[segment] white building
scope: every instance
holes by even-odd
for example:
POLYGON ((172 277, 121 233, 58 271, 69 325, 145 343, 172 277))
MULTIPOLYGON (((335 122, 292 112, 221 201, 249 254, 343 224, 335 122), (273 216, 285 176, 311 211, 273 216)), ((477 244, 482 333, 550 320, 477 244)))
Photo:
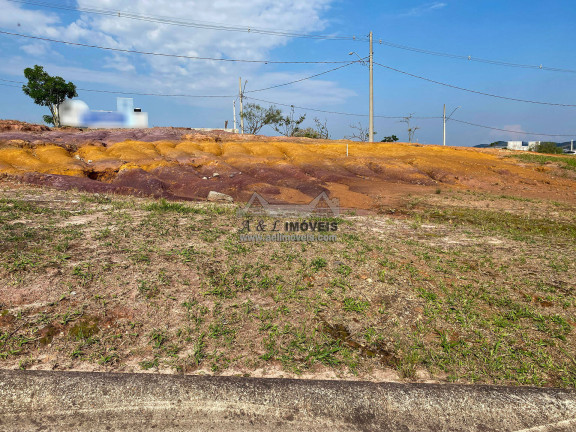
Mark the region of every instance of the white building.
POLYGON ((75 99, 71 100, 66 100, 60 107, 59 111, 61 124, 65 126, 99 128, 148 128, 148 113, 142 112, 140 108, 134 108, 133 99, 129 98, 117 98, 117 111, 95 111, 90 110, 87 104, 80 100, 75 99))
POLYGON ((536 146, 540 144, 540 141, 533 141, 529 142, 519 141, 508 141, 507 144, 507 149, 511 150, 515 150, 532 151, 536 148, 536 146))

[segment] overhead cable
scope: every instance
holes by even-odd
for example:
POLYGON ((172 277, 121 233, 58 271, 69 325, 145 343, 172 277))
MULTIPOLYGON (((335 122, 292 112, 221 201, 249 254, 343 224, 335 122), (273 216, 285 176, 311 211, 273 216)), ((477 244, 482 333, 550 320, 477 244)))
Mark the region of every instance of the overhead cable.
POLYGON ((43 2, 26 0, 7 0, 12 2, 46 8, 74 11, 85 13, 144 21, 156 23, 187 27, 224 31, 238 32, 296 38, 304 38, 320 40, 368 41, 367 37, 327 35, 318 35, 301 33, 289 31, 276 30, 260 28, 249 26, 232 26, 219 23, 200 21, 184 20, 179 18, 136 14, 131 12, 116 10, 112 10, 93 8, 58 5, 43 2))
POLYGON ((285 83, 271 86, 269 87, 246 91, 245 93, 250 93, 259 92, 289 85, 305 81, 316 77, 321 76, 340 69, 350 66, 353 64, 358 63, 358 61, 354 61, 347 64, 319 73, 303 78, 285 83))
POLYGON ((0 29, 0 34, 44 41, 82 47, 93 48, 118 52, 131 53, 145 55, 168 57, 177 58, 196 60, 217 61, 225 62, 248 63, 271 64, 346 64, 350 61, 282 61, 260 60, 235 59, 219 58, 181 55, 164 53, 150 52, 134 50, 108 47, 53 39, 4 31, 0 29))
MULTIPOLYGON (((300 109, 306 111, 311 111, 325 113, 330 114, 351 116, 364 117, 369 117, 369 114, 363 114, 342 112, 322 110, 313 108, 299 106, 295 105, 276 102, 245 96, 244 99, 248 99, 269 104, 283 106, 300 109)), ((374 117, 380 118, 395 119, 403 119, 408 116, 391 116, 375 115, 374 117)), ((437 117, 410 117, 416 119, 438 119, 443 118, 439 116, 437 117)))
MULTIPOLYGON (((171 97, 203 98, 234 98, 234 95, 203 95, 181 94, 174 94, 152 93, 128 92, 116 91, 112 91, 97 89, 90 89, 77 87, 77 90, 91 92, 103 93, 112 94, 133 95, 148 96, 171 97)), ((0 79, 0 81, 22 84, 26 84, 26 82, 12 80, 0 79)), ((18 86, 12 86, 15 87, 20 87, 18 86)))
POLYGON ((470 61, 502 66, 529 69, 542 70, 555 72, 576 73, 576 70, 572 69, 560 68, 544 66, 543 64, 523 64, 497 60, 479 58, 468 55, 459 55, 435 51, 427 50, 409 46, 398 44, 384 40, 379 40, 378 44, 409 51, 430 55, 470 61))
POLYGON ((465 88, 442 82, 434 80, 404 71, 388 66, 375 62, 373 63, 377 65, 386 69, 390 70, 415 78, 436 84, 455 89, 485 96, 507 100, 526 103, 542 105, 565 107, 576 107, 576 105, 572 104, 568 104, 547 102, 530 100, 515 98, 492 94, 465 88))
POLYGON ((454 121, 458 123, 488 129, 500 131, 504 132, 520 134, 527 135, 544 136, 555 137, 572 137, 576 136, 576 133, 570 134, 556 134, 542 133, 519 131, 500 128, 479 124, 474 123, 456 119, 451 117, 450 121, 454 121))

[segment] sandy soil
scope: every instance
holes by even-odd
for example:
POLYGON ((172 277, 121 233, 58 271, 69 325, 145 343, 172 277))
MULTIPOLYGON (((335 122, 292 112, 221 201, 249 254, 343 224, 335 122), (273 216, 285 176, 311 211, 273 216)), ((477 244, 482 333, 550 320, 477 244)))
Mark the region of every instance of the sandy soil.
POLYGON ((132 130, 100 130, 54 129, 5 121, 0 123, 0 172, 31 184, 51 186, 60 189, 77 189, 90 192, 115 193, 185 200, 204 200, 211 190, 231 195, 236 201, 247 201, 255 191, 274 202, 307 203, 323 191, 339 199, 342 207, 371 210, 393 206, 403 197, 412 194, 428 194, 444 188, 490 192, 529 198, 543 198, 572 203, 576 202, 576 172, 559 168, 554 162, 543 165, 526 163, 509 157, 513 152, 500 150, 460 148, 397 143, 365 143, 239 135, 222 132, 201 133, 181 128, 159 128, 132 130), (347 144, 351 157, 345 157, 347 144))

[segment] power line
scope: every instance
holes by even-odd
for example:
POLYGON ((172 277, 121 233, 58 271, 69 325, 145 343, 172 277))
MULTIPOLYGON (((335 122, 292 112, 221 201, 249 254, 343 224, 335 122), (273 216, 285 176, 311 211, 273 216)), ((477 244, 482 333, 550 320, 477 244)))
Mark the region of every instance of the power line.
POLYGON ((300 79, 289 82, 268 87, 254 90, 247 91, 244 93, 251 93, 263 91, 272 89, 289 85, 297 83, 311 79, 320 76, 324 75, 337 70, 351 66, 353 64, 358 63, 358 61, 354 61, 347 64, 319 73, 300 79))
MULTIPOLYGON (((487 129, 518 134, 538 136, 561 137, 572 137, 576 136, 576 133, 570 134, 553 134, 529 132, 519 131, 493 127, 451 118, 450 120, 459 123, 471 126, 487 129)), ((333 114, 352 116, 358 116, 367 117, 368 115, 361 114, 337 112, 314 109, 267 101, 255 98, 245 97, 247 99, 283 106, 293 107, 307 111, 312 111, 333 114)), ((80 89, 78 90, 109 93, 133 95, 170 96, 195 97, 202 98, 206 97, 211 98, 228 98, 231 96, 209 96, 187 95, 175 95, 153 94, 147 94, 127 92, 110 92, 101 90, 85 89, 80 89)), ((395 117, 391 116, 374 116, 379 118, 396 119, 402 119, 407 117, 405 116, 399 116, 395 117)), ((429 116, 431 117, 410 117, 413 119, 440 119, 443 117, 436 116, 438 117, 429 116)), ((0 83, 0 86, 4 86, 16 88, 20 88, 20 86, 16 85, 0 83)), ((21 83, 23 82, 0 79, 0 81, 5 81, 17 83, 21 83)))
MULTIPOLYGON (((350 116, 363 117, 368 117, 368 114, 363 114, 342 112, 322 110, 313 108, 297 106, 295 105, 276 102, 245 96, 244 98, 256 101, 270 104, 275 105, 283 106, 300 109, 305 111, 309 111, 325 113, 330 114, 350 116)), ((407 116, 387 116, 377 115, 373 116, 378 118, 397 119, 402 119, 407 116)), ((414 119, 438 119, 443 117, 411 117, 414 119)))
POLYGON ((528 132, 511 130, 493 127, 469 122, 452 118, 449 120, 464 124, 477 127, 494 130, 505 132, 520 134, 527 135, 544 136, 557 137, 572 137, 576 136, 576 133, 572 134, 552 134, 542 133, 528 132))
MULTIPOLYGON (((512 133, 540 136, 561 137, 569 137, 576 136, 576 133, 572 134, 553 134, 541 133, 518 131, 493 127, 451 118, 450 121, 454 121, 459 123, 482 128, 512 133)), ((248 97, 244 98, 271 104, 283 106, 292 107, 306 111, 312 111, 332 114, 363 117, 369 117, 365 114, 361 114, 340 112, 328 111, 292 105, 248 97)), ((410 118, 420 120, 437 119, 442 119, 442 116, 420 116, 410 118)), ((403 119, 408 116, 386 116, 374 115, 378 118, 397 119, 403 119)))
POLYGON ((186 20, 177 19, 172 17, 167 17, 135 14, 118 10, 111 10, 92 8, 67 6, 26 0, 7 0, 16 3, 30 5, 47 8, 73 11, 137 20, 186 27, 198 28, 215 30, 269 35, 282 37, 303 38, 322 40, 368 41, 366 38, 358 38, 351 36, 317 35, 252 27, 248 26, 231 26, 218 23, 186 20))
POLYGON ((529 69, 545 70, 546 71, 570 73, 576 73, 576 70, 563 68, 547 67, 542 65, 524 64, 515 63, 497 60, 478 58, 470 56, 459 55, 422 49, 414 47, 398 44, 384 40, 379 40, 379 44, 403 50, 424 54, 463 60, 495 65, 510 67, 529 69))
MULTIPOLYGON (((200 95, 178 94, 168 94, 148 93, 128 92, 112 91, 78 88, 78 90, 93 92, 109 93, 114 94, 138 95, 147 96, 179 97, 215 98, 230 98, 236 96, 224 95, 200 95)), ((303 78, 285 83, 264 88, 247 91, 244 93, 250 93, 259 92, 289 85, 305 81, 350 66, 359 62, 357 61, 353 61, 341 66, 322 72, 303 78)), ((0 81, 12 82, 21 84, 25 84, 25 82, 2 79, 0 81)))
POLYGON ((529 100, 508 97, 487 93, 469 89, 438 81, 427 78, 397 69, 375 62, 373 63, 384 68, 390 70, 415 78, 436 84, 459 90, 490 97, 519 102, 529 103, 533 104, 554 106, 567 107, 576 107, 576 105, 572 104, 566 104, 546 102, 529 100))
MULTIPOLYGON (((329 40, 359 41, 364 42, 368 41, 367 37, 323 35, 318 35, 258 28, 250 26, 230 26, 213 22, 182 20, 169 17, 142 15, 116 10, 76 7, 25 0, 7 0, 11 2, 47 8, 74 11, 86 13, 152 22, 171 25, 226 31, 271 35, 275 36, 329 40)), ((449 58, 502 66, 529 69, 543 70, 555 72, 576 73, 575 69, 548 67, 541 64, 524 64, 498 60, 479 58, 468 55, 460 55, 418 48, 380 39, 378 44, 390 47, 418 53, 449 58)))
POLYGON ((76 46, 128 53, 157 56, 179 58, 197 60, 220 61, 225 62, 248 63, 273 64, 340 64, 349 63, 349 61, 281 61, 259 60, 234 59, 214 58, 209 57, 189 56, 173 54, 150 52, 100 46, 53 39, 10 32, 0 30, 0 34, 20 37, 50 42, 76 46))
MULTIPOLYGON (((133 95, 148 96, 171 97, 203 98, 233 98, 233 95, 202 95, 180 94, 170 94, 148 93, 130 92, 114 91, 110 91, 97 89, 77 88, 77 90, 91 92, 103 93, 112 94, 133 95)), ((0 79, 0 81, 14 83, 22 84, 26 84, 26 82, 12 80, 0 79)), ((19 86, 14 86, 6 84, 2 84, 2 85, 14 87, 21 87, 19 86)))

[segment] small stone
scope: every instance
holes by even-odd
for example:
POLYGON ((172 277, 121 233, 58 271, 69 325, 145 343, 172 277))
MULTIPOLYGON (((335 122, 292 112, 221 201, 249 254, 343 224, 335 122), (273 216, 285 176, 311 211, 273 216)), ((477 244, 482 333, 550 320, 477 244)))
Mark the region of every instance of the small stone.
POLYGON ((219 202, 232 202, 234 201, 233 197, 230 196, 225 194, 214 191, 210 191, 207 197, 208 201, 219 202))
POLYGON ((218 173, 213 173, 213 177, 218 177, 221 175, 218 173))
POLYGON ((74 292, 73 290, 70 294, 73 296, 77 295, 76 294, 75 290, 74 292))
POLYGON ((209 178, 205 177, 202 177, 203 180, 207 180, 209 178))

